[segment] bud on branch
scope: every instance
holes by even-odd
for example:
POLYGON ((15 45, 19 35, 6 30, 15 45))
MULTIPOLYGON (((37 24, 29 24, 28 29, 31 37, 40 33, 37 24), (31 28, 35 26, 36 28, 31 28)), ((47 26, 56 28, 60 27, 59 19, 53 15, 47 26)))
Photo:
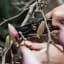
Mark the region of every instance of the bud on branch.
POLYGON ((12 40, 16 42, 18 42, 19 38, 19 35, 17 31, 13 25, 9 24, 8 25, 9 33, 11 37, 12 40))

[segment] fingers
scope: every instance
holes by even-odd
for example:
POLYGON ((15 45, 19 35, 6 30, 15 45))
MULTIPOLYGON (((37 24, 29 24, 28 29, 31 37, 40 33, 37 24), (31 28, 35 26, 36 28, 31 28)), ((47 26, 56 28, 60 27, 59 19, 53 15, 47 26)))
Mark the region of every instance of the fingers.
POLYGON ((42 48, 41 42, 40 44, 38 43, 32 43, 32 45, 30 45, 30 48, 33 50, 41 50, 42 48))
POLYGON ((24 46, 26 45, 28 46, 32 45, 32 42, 31 42, 27 40, 26 41, 22 41, 20 44, 21 46, 25 45, 24 46))
POLYGON ((23 54, 26 50, 30 50, 29 49, 25 44, 25 42, 28 42, 29 43, 28 46, 30 45, 29 41, 22 41, 20 44, 20 50, 23 54))
POLYGON ((53 13, 53 11, 51 11, 46 14, 46 18, 51 18, 53 13))
POLYGON ((23 41, 21 44, 21 46, 24 45, 31 49, 32 50, 39 50, 43 48, 41 47, 43 47, 41 43, 33 43, 29 41, 23 41))

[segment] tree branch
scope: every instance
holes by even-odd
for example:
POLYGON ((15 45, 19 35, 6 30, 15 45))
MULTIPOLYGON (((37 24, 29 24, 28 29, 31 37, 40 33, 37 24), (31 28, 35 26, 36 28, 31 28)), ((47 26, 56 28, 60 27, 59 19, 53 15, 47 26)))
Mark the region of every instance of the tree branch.
POLYGON ((23 12, 27 10, 28 9, 24 9, 23 11, 16 15, 7 19, 6 19, 0 23, 0 27, 5 24, 5 23, 10 21, 11 20, 15 19, 21 15, 23 13, 25 13, 23 12))
POLYGON ((25 18, 22 24, 20 25, 23 26, 25 25, 32 14, 33 10, 37 3, 38 2, 34 2, 29 8, 29 10, 26 17, 25 18))
POLYGON ((47 52, 48 64, 50 64, 50 60, 49 53, 49 47, 50 43, 52 40, 50 33, 49 27, 48 27, 46 18, 44 12, 41 10, 39 10, 44 18, 44 20, 48 33, 48 39, 47 48, 47 52))

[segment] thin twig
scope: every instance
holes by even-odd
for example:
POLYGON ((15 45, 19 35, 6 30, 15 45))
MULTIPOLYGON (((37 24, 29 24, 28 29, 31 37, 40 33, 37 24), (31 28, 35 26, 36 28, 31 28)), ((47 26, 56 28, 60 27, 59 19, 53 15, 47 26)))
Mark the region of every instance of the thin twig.
POLYGON ((25 40, 26 40, 26 39, 20 30, 19 33, 20 34, 22 39, 25 40))
POLYGON ((26 17, 25 18, 22 24, 20 25, 23 26, 27 23, 27 22, 30 17, 31 17, 33 10, 37 3, 38 2, 34 2, 31 6, 30 4, 29 10, 26 17))
POLYGON ((52 45, 56 47, 60 52, 64 54, 63 50, 61 50, 52 40, 52 45))
POLYGON ((24 6, 25 7, 20 9, 30 8, 30 4, 34 2, 34 0, 32 0, 28 2, 28 3, 24 6))
POLYGON ((14 5, 15 8, 19 11, 23 10, 18 6, 14 5))
POLYGON ((2 57, 2 64, 5 64, 5 60, 7 52, 10 50, 11 46, 9 48, 5 49, 5 51, 2 57))
POLYGON ((49 28, 47 24, 47 20, 45 16, 43 11, 40 10, 40 11, 42 14, 44 18, 45 23, 48 33, 48 38, 51 42, 52 40, 49 28))
POLYGON ((50 33, 49 27, 48 27, 46 18, 44 12, 41 10, 39 10, 43 16, 44 17, 44 21, 48 32, 48 38, 47 49, 47 54, 48 60, 48 64, 50 64, 49 52, 49 45, 52 40, 50 33))
MULTIPOLYGON (((24 46, 29 47, 25 44, 25 40, 26 42, 27 40, 24 36, 20 30, 19 33, 20 34, 22 39, 24 40, 24 44, 22 45, 26 45, 24 46)), ((21 43, 20 46, 22 46, 21 43)))
POLYGON ((17 3, 12 3, 12 4, 17 10, 18 8, 18 12, 19 11, 23 10, 30 7, 28 6, 35 1, 33 0, 32 0, 27 3, 26 1, 26 3, 22 1, 21 0, 21 4, 20 3, 16 4, 17 3), (22 5, 22 4, 26 5, 24 7, 20 8, 18 5, 22 5))
MULTIPOLYGON (((50 64, 50 60, 49 53, 49 47, 50 43, 52 40, 50 33, 49 27, 48 27, 46 18, 44 12, 41 8, 41 5, 39 5, 40 11, 39 9, 39 12, 43 15, 41 16, 45 19, 44 20, 48 33, 48 39, 47 48, 47 52, 48 64, 50 64)), ((37 5, 39 2, 39 4, 43 1, 42 0, 38 0, 38 1, 37 5)), ((45 1, 46 0, 44 0, 44 1, 45 1)), ((44 6, 44 3, 43 4, 44 6)))
POLYGON ((24 14, 24 11, 28 10, 26 9, 25 9, 18 14, 14 16, 7 19, 6 19, 0 23, 0 27, 5 24, 5 23, 10 21, 11 20, 15 19, 21 15, 23 12, 24 14))
POLYGON ((14 64, 14 60, 13 62, 14 58, 13 60, 14 56, 12 50, 11 51, 11 64, 14 64))
MULTIPOLYGON (((2 64, 5 64, 5 61, 6 55, 10 49, 12 45, 12 44, 10 46, 9 48, 5 48, 3 52, 2 60, 2 64)), ((9 43, 12 43, 12 40, 11 42, 9 43)))

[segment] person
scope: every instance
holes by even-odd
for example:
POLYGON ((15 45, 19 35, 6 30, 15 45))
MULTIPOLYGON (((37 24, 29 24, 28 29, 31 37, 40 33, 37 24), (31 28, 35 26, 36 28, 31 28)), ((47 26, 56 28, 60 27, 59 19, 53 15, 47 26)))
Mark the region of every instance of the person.
MULTIPOLYGON (((47 19, 48 18, 52 18, 52 26, 57 27, 61 26, 59 25, 63 23, 64 19, 64 4, 61 5, 55 8, 46 14, 47 19)), ((55 30, 50 33, 54 34, 53 33, 57 34, 59 31, 60 30, 55 30)))
MULTIPOLYGON (((36 56, 42 64, 47 64, 47 51, 46 53, 47 49, 47 43, 46 42, 44 43, 33 43, 29 41, 25 41, 21 42, 20 50, 22 47, 22 45, 25 46, 25 48, 27 48, 26 45, 27 45, 29 50, 36 55, 36 56), (25 45, 23 45, 23 44, 24 44, 25 45)), ((52 25, 55 26, 59 27, 59 23, 60 25, 61 23, 64 19, 64 4, 61 5, 55 8, 46 14, 47 19, 48 18, 52 18, 52 25)), ((56 47, 51 44, 50 45, 49 50, 50 60, 50 64, 64 64, 64 54, 57 49, 56 47)), ((63 50, 62 46, 57 44, 56 45, 62 50, 63 50)), ((55 33, 58 31, 54 32, 55 33)), ((21 52, 22 52, 22 51, 21 50, 21 52)))

